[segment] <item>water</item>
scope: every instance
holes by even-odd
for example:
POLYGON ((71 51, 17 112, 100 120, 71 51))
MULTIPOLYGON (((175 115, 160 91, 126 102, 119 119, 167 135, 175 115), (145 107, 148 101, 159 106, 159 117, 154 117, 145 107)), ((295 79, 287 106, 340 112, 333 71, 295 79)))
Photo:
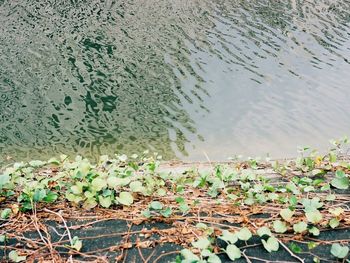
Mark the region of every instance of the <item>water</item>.
POLYGON ((324 149, 329 139, 350 133, 350 2, 346 0, 334 1, 330 0, 290 1, 180 0, 66 1, 0 0, 0 161, 6 158, 23 159, 45 158, 63 152, 74 155, 78 153, 93 157, 103 153, 135 153, 148 149, 159 152, 167 159, 203 160, 207 154, 211 160, 222 160, 235 154, 258 155, 269 153, 275 157, 294 156, 298 145, 310 145, 324 149))

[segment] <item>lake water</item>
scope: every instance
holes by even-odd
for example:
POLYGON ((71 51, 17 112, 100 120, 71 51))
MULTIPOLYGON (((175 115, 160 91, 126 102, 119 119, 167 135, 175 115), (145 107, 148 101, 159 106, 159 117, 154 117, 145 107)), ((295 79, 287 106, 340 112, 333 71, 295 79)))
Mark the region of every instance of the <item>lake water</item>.
POLYGON ((167 159, 205 160, 207 154, 211 160, 223 160, 235 154, 254 156, 269 153, 274 157, 295 156, 297 145, 309 145, 323 149, 327 148, 329 139, 350 134, 350 2, 346 0, 292 0, 288 1, 268 0, 120 0, 63 1, 47 0, 0 0, 0 162, 9 156, 15 159, 46 158, 61 152, 94 156, 105 153, 137 153, 147 149, 159 152, 167 159))

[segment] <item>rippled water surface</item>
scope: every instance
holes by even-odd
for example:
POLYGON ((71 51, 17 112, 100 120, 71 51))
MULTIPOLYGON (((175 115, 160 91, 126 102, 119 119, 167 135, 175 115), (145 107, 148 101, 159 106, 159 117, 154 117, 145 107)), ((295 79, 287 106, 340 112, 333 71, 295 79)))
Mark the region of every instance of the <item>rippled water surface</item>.
POLYGON ((0 0, 0 160, 10 156, 14 158, 42 158, 62 152, 73 154, 79 153, 91 156, 114 152, 133 153, 148 149, 162 153, 165 158, 205 159, 205 152, 212 160, 221 160, 234 154, 259 155, 269 152, 276 157, 293 156, 297 145, 305 144, 325 148, 329 138, 335 138, 350 133, 350 2, 346 0, 283 0, 254 0, 122 0, 90 1, 0 0))

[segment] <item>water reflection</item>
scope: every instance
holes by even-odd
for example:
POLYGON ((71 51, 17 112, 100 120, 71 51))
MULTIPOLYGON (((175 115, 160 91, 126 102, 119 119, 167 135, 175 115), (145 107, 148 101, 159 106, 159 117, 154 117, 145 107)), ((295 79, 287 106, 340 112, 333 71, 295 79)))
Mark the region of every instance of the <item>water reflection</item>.
POLYGON ((4 1, 0 5, 0 64, 0 154, 31 158, 63 151, 94 156, 103 152, 137 152, 147 148, 160 152, 168 159, 175 158, 203 159, 205 150, 213 159, 221 159, 233 153, 257 154, 269 151, 278 155, 294 152, 297 143, 319 143, 350 131, 349 100, 350 17, 350 3, 346 1, 238 1, 132 0, 124 1, 72 1, 68 3, 57 1, 4 1), (328 125, 331 121, 337 125, 328 125))

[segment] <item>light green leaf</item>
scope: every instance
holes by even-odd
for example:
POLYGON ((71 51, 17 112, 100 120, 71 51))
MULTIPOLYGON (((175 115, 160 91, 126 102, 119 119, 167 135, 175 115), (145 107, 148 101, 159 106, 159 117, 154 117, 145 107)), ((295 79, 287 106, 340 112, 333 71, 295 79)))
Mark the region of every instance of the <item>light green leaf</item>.
POLYGON ((1 215, 1 219, 8 219, 10 216, 12 212, 13 211, 9 208, 4 208, 6 209, 2 210, 1 215))
POLYGON ((168 207, 165 209, 160 211, 160 214, 165 217, 170 217, 172 213, 172 209, 169 207, 168 207))
POLYGON ((301 233, 307 230, 307 224, 304 222, 300 222, 298 223, 297 223, 293 225, 293 229, 295 233, 301 233))
POLYGON ((306 212, 305 214, 307 219, 310 223, 315 224, 319 223, 323 218, 321 213, 317 210, 310 212, 306 212))
POLYGON ((83 245, 81 240, 76 236, 74 236, 72 240, 72 242, 71 247, 78 251, 80 251, 82 247, 82 245, 83 245))
POLYGON ((318 236, 320 234, 320 230, 316 227, 315 228, 314 226, 310 228, 309 231, 309 232, 315 236, 318 236))
POLYGON ((238 238, 236 234, 234 233, 232 233, 227 230, 223 230, 222 233, 222 235, 218 237, 228 243, 233 244, 237 242, 238 240, 238 238))
POLYGON ((216 255, 212 253, 207 259, 207 262, 210 263, 220 263, 222 262, 220 258, 216 255))
POLYGON ((292 252, 297 253, 301 253, 303 252, 301 247, 297 244, 295 243, 291 243, 289 246, 292 251, 292 252))
POLYGON ((294 211, 291 210, 287 208, 286 209, 282 209, 280 212, 281 217, 286 221, 290 221, 290 220, 294 214, 294 211))
POLYGON ((192 242, 192 246, 194 247, 202 250, 208 248, 210 245, 210 240, 209 242, 208 238, 204 237, 200 237, 197 241, 192 242))
POLYGON ((97 206, 97 203, 95 199, 93 198, 89 198, 91 199, 87 199, 83 204, 83 208, 89 210, 97 206))
POLYGON ((150 208, 156 210, 161 210, 163 208, 163 204, 161 202, 157 201, 152 201, 150 204, 150 208))
POLYGON ((29 164, 31 167, 38 167, 42 166, 46 164, 46 162, 38 160, 32 160, 34 161, 30 161, 29 164))
POLYGON ((261 237, 265 236, 263 235, 272 236, 272 234, 269 228, 265 226, 262 227, 257 230, 257 234, 261 237))
POLYGON ((191 251, 188 249, 182 249, 181 252, 182 257, 188 262, 196 262, 200 260, 200 258, 191 251))
POLYGON ((131 182, 129 186, 131 191, 134 192, 143 192, 145 188, 143 187, 142 182, 138 181, 133 181, 135 182, 131 182))
POLYGON ((26 260, 26 256, 19 256, 17 252, 18 251, 12 250, 8 255, 10 260, 14 262, 19 262, 24 261, 26 260))
POLYGON ((338 216, 339 216, 344 213, 344 209, 340 207, 335 207, 337 208, 330 208, 329 211, 330 213, 337 217, 338 216))
POLYGON ((339 170, 336 173, 335 178, 331 181, 331 185, 336 188, 339 189, 344 189, 342 190, 348 189, 349 185, 349 179, 343 171, 339 170))
POLYGON ((112 200, 110 196, 104 197, 100 195, 98 198, 99 199, 99 203, 102 207, 107 208, 109 208, 111 206, 112 202, 112 200))
POLYGON ((160 196, 165 196, 167 194, 166 189, 162 188, 161 188, 157 190, 157 195, 160 196))
POLYGON ((113 176, 109 176, 107 179, 107 183, 110 188, 114 188, 114 189, 118 187, 126 186, 130 183, 131 179, 129 177, 123 178, 121 178, 113 176))
POLYGON ((241 256, 241 252, 238 247, 232 244, 228 245, 226 249, 226 253, 230 259, 234 261, 235 259, 239 259, 241 256))
POLYGON ((7 239, 6 235, 0 235, 0 243, 4 243, 7 239))
POLYGON ((39 202, 43 200, 46 196, 46 190, 44 189, 35 189, 35 191, 33 197, 33 201, 35 202, 39 202))
POLYGON ((252 236, 252 234, 250 230, 248 228, 244 227, 245 228, 240 229, 240 231, 236 233, 236 234, 238 238, 239 239, 245 241, 249 240, 252 236))
POLYGON ((338 189, 342 189, 344 190, 348 189, 349 185, 349 178, 345 177, 341 178, 335 178, 331 181, 331 185, 336 188, 338 189))
POLYGON ((311 212, 316 210, 322 207, 323 206, 323 202, 320 202, 320 198, 316 197, 312 198, 314 199, 309 199, 303 198, 301 201, 304 207, 304 211, 307 212, 311 212))
POLYGON ((82 193, 82 185, 75 185, 71 186, 70 190, 71 190, 73 194, 78 195, 82 193))
POLYGON ((341 259, 346 257, 347 256, 349 252, 349 248, 346 246, 342 246, 338 243, 336 243, 332 245, 331 250, 331 254, 336 257, 341 259))
POLYGON ((93 178, 92 184, 91 182, 93 189, 94 187, 94 190, 98 192, 99 191, 106 187, 107 187, 107 181, 104 179, 98 177, 94 179, 93 178))
POLYGON ((0 175, 0 190, 5 184, 9 183, 10 179, 10 176, 5 174, 1 174, 3 175, 0 175))
POLYGON ((338 227, 340 222, 339 221, 338 219, 334 218, 332 218, 329 222, 329 226, 334 229, 334 228, 338 227))
POLYGON ((287 228, 286 223, 279 220, 277 220, 273 222, 273 227, 275 232, 278 233, 283 233, 287 231, 287 228))
POLYGON ((330 195, 327 195, 325 199, 327 200, 325 201, 334 201, 336 199, 336 195, 332 194, 328 194, 330 195))
POLYGON ((190 207, 185 203, 180 203, 179 208, 179 210, 183 213, 187 213, 190 209, 190 207))
POLYGON ((273 236, 272 236, 268 238, 266 242, 264 239, 261 240, 264 247, 269 253, 274 251, 278 251, 279 247, 279 244, 278 239, 273 236))
POLYGON ((120 196, 116 198, 118 202, 122 204, 122 205, 129 206, 133 203, 134 200, 132 194, 129 192, 122 192, 118 195, 120 196))

